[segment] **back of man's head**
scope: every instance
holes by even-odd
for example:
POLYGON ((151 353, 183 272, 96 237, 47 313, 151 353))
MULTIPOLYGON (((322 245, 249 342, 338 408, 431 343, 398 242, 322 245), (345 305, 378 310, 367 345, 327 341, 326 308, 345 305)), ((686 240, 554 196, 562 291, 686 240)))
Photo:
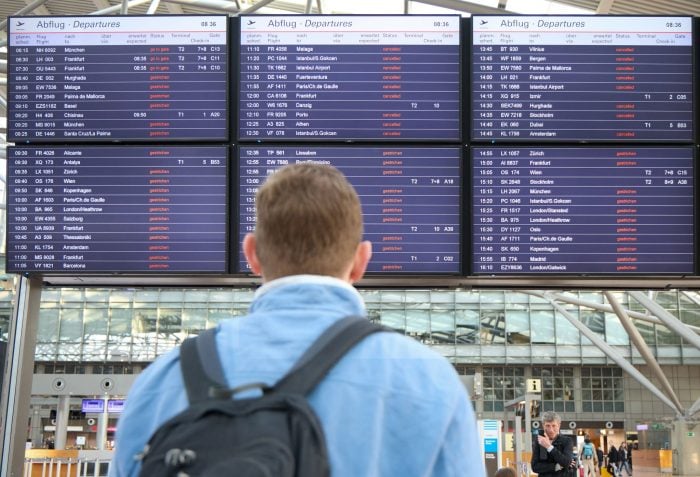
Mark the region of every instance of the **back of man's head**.
POLYGON ((267 280, 295 274, 311 274, 340 276, 352 261, 363 234, 363 225, 360 201, 354 189, 342 174, 333 167, 309 163, 288 165, 272 174, 258 191, 256 198, 257 219, 255 233, 257 257, 267 280))

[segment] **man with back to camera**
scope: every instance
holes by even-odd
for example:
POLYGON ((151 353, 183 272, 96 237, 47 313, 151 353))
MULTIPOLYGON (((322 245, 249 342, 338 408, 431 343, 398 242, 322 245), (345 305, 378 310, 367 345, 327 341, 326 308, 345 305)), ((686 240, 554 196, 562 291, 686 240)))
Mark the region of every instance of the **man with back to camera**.
MULTIPOLYGON (((309 346, 331 324, 348 315, 367 314, 361 297, 352 285, 362 277, 371 255, 371 244, 363 239, 361 205, 353 188, 339 171, 329 166, 305 163, 287 166, 272 174, 256 195, 257 219, 255 232, 244 238, 243 250, 253 273, 261 275, 263 284, 256 292, 247 316, 221 322, 217 327, 216 344, 228 385, 234 387, 253 382, 274 383, 282 377, 309 346)), ((309 395, 309 402, 321 421, 333 476, 485 476, 472 404, 453 367, 443 357, 412 339, 393 333, 382 332, 368 336, 349 351, 309 395)), ((117 427, 116 450, 109 474, 114 477, 138 475, 140 464, 136 458, 159 425, 187 407, 177 348, 160 357, 135 380, 117 427)))
POLYGON ((536 439, 533 443, 533 449, 531 461, 531 465, 532 471, 542 477, 562 477, 570 475, 572 469, 576 464, 573 458, 573 443, 571 439, 559 433, 561 422, 560 416, 556 412, 548 411, 542 415, 543 434, 537 435, 536 439))
POLYGON ((595 445, 591 441, 590 437, 587 433, 584 438, 584 442, 578 454, 584 470, 584 477, 596 477, 596 469, 598 466, 598 456, 595 445))

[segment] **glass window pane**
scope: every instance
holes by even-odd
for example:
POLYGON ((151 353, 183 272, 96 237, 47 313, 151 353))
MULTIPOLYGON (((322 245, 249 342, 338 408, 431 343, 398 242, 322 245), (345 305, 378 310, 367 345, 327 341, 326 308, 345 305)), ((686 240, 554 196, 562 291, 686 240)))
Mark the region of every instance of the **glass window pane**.
POLYGON ((404 332, 406 328, 406 317, 404 312, 399 310, 394 310, 382 309, 381 312, 381 324, 402 332, 404 332))
POLYGON ((64 341, 81 342, 83 334, 82 310, 78 309, 63 309, 60 314, 59 337, 59 341, 64 341))
POLYGON ((480 292, 475 290, 468 291, 464 291, 460 290, 461 291, 455 291, 455 303, 480 303, 480 292))
POLYGON ((507 341, 511 344, 530 344, 530 332, 529 315, 526 310, 506 310, 506 321, 507 341))
POLYGON ((624 328, 615 314, 609 313, 605 313, 605 334, 607 343, 611 345, 625 345, 629 344, 629 338, 624 328))
POLYGON ((221 321, 231 317, 231 310, 227 309, 220 309, 212 308, 208 310, 208 321, 207 319, 208 324, 207 328, 215 326, 221 321))
POLYGON ((432 303, 430 291, 426 290, 409 290, 404 293, 404 298, 407 305, 413 308, 420 308, 424 309, 429 308, 432 303))
POLYGON ((83 290, 79 289, 61 288, 61 302, 65 303, 72 302, 76 302, 81 303, 84 301, 83 290))
POLYGON ((207 312, 206 308, 199 308, 195 309, 184 309, 182 312, 182 331, 192 334, 196 334, 206 328, 207 316, 207 312))
POLYGON ((159 302, 160 290, 156 289, 139 289, 135 291, 134 298, 134 306, 151 306, 159 302))
POLYGON ((532 330, 532 342, 540 344, 551 344, 555 342, 554 315, 553 310, 550 309, 546 310, 531 310, 530 314, 532 330))
POLYGON ((405 310, 406 322, 406 329, 408 334, 418 334, 427 333, 430 328, 430 312, 427 310, 405 310))
POLYGON ((158 331, 161 333, 179 333, 182 328, 181 308, 160 308, 158 315, 158 331))
POLYGON ((157 330, 157 309, 153 308, 142 308, 135 311, 135 320, 134 327, 135 325, 134 333, 155 333, 157 330))
POLYGON ((505 343, 505 317, 503 311, 487 310, 482 310, 480 315, 481 321, 481 340, 482 344, 505 343))
POLYGON ((674 332, 662 325, 656 325, 656 333, 657 341, 659 345, 677 345, 681 344, 681 337, 674 332))
POLYGON ((479 344, 479 315, 477 310, 469 309, 455 309, 456 335, 457 343, 472 344, 479 344))
POLYGON ((160 302, 181 303, 183 300, 184 293, 183 290, 173 289, 160 290, 160 302))
POLYGON ((58 309, 51 309, 41 308, 39 315, 39 320, 37 334, 37 342, 54 342, 58 341, 58 319, 59 313, 58 309))
POLYGON ((130 304, 134 297, 134 292, 127 290, 113 290, 110 295, 109 299, 111 307, 116 305, 120 303, 125 304, 130 304))
POLYGON ((112 308, 109 326, 109 332, 110 336, 126 336, 131 335, 133 314, 132 310, 121 308, 112 308))
POLYGON ((605 331, 605 316, 603 312, 587 309, 581 309, 581 321, 592 331, 602 336, 605 331))
POLYGON ((455 337, 455 319, 453 310, 446 310, 435 310, 430 313, 430 317, 431 337, 433 342, 442 343, 454 343, 455 337))
POLYGON ((103 336, 106 337, 108 330, 108 310, 105 308, 84 308, 84 329, 85 337, 92 339, 99 336, 103 336))
MULTIPOLYGON (((559 313, 555 313, 556 341, 559 344, 580 344, 580 333, 576 327, 570 323, 568 319, 559 313)), ((569 314, 573 315, 573 319, 578 319, 578 308, 573 309, 568 309, 569 314)))
POLYGON ((95 303, 106 303, 109 301, 110 291, 106 289, 86 289, 84 293, 86 302, 94 304, 95 303))

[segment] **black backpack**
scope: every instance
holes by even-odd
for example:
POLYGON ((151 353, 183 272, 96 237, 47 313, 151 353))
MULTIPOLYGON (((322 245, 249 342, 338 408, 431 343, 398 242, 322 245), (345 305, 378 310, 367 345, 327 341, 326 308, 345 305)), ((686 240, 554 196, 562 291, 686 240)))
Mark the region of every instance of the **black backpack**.
POLYGON ((258 382, 231 389, 227 388, 215 344, 215 331, 211 329, 183 342, 180 353, 181 366, 190 406, 160 426, 151 437, 140 457, 142 464, 140 476, 155 477, 163 476, 180 477, 265 476, 274 477, 293 476, 304 477, 328 476, 330 472, 325 439, 320 422, 305 397, 346 352, 368 334, 387 329, 359 317, 347 317, 332 325, 302 356, 289 373, 271 388, 258 382), (263 395, 250 398, 232 399, 238 392, 259 388, 263 395))

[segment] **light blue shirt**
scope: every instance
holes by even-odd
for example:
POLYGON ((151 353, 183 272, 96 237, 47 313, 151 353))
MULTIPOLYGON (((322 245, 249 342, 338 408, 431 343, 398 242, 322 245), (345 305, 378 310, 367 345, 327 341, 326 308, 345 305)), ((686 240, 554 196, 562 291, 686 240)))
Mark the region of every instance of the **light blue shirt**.
MULTIPOLYGON (((308 397, 320 420, 326 437, 332 475, 336 477, 407 476, 460 476, 481 477, 485 475, 474 414, 469 398, 454 369, 443 357, 414 340, 395 333, 374 333, 352 348, 308 397)), ((247 316, 221 322, 216 337, 218 350, 227 380, 231 388, 253 382, 263 382, 272 385, 284 375, 312 342, 333 322, 347 315, 365 315, 364 305, 358 292, 347 283, 330 277, 300 275, 271 281, 258 289, 247 316)), ((178 350, 173 350, 158 359, 139 375, 128 395, 124 411, 117 425, 115 456, 110 471, 112 477, 133 476, 138 474, 140 465, 135 458, 159 425, 186 408, 187 400, 180 371, 178 350)))

